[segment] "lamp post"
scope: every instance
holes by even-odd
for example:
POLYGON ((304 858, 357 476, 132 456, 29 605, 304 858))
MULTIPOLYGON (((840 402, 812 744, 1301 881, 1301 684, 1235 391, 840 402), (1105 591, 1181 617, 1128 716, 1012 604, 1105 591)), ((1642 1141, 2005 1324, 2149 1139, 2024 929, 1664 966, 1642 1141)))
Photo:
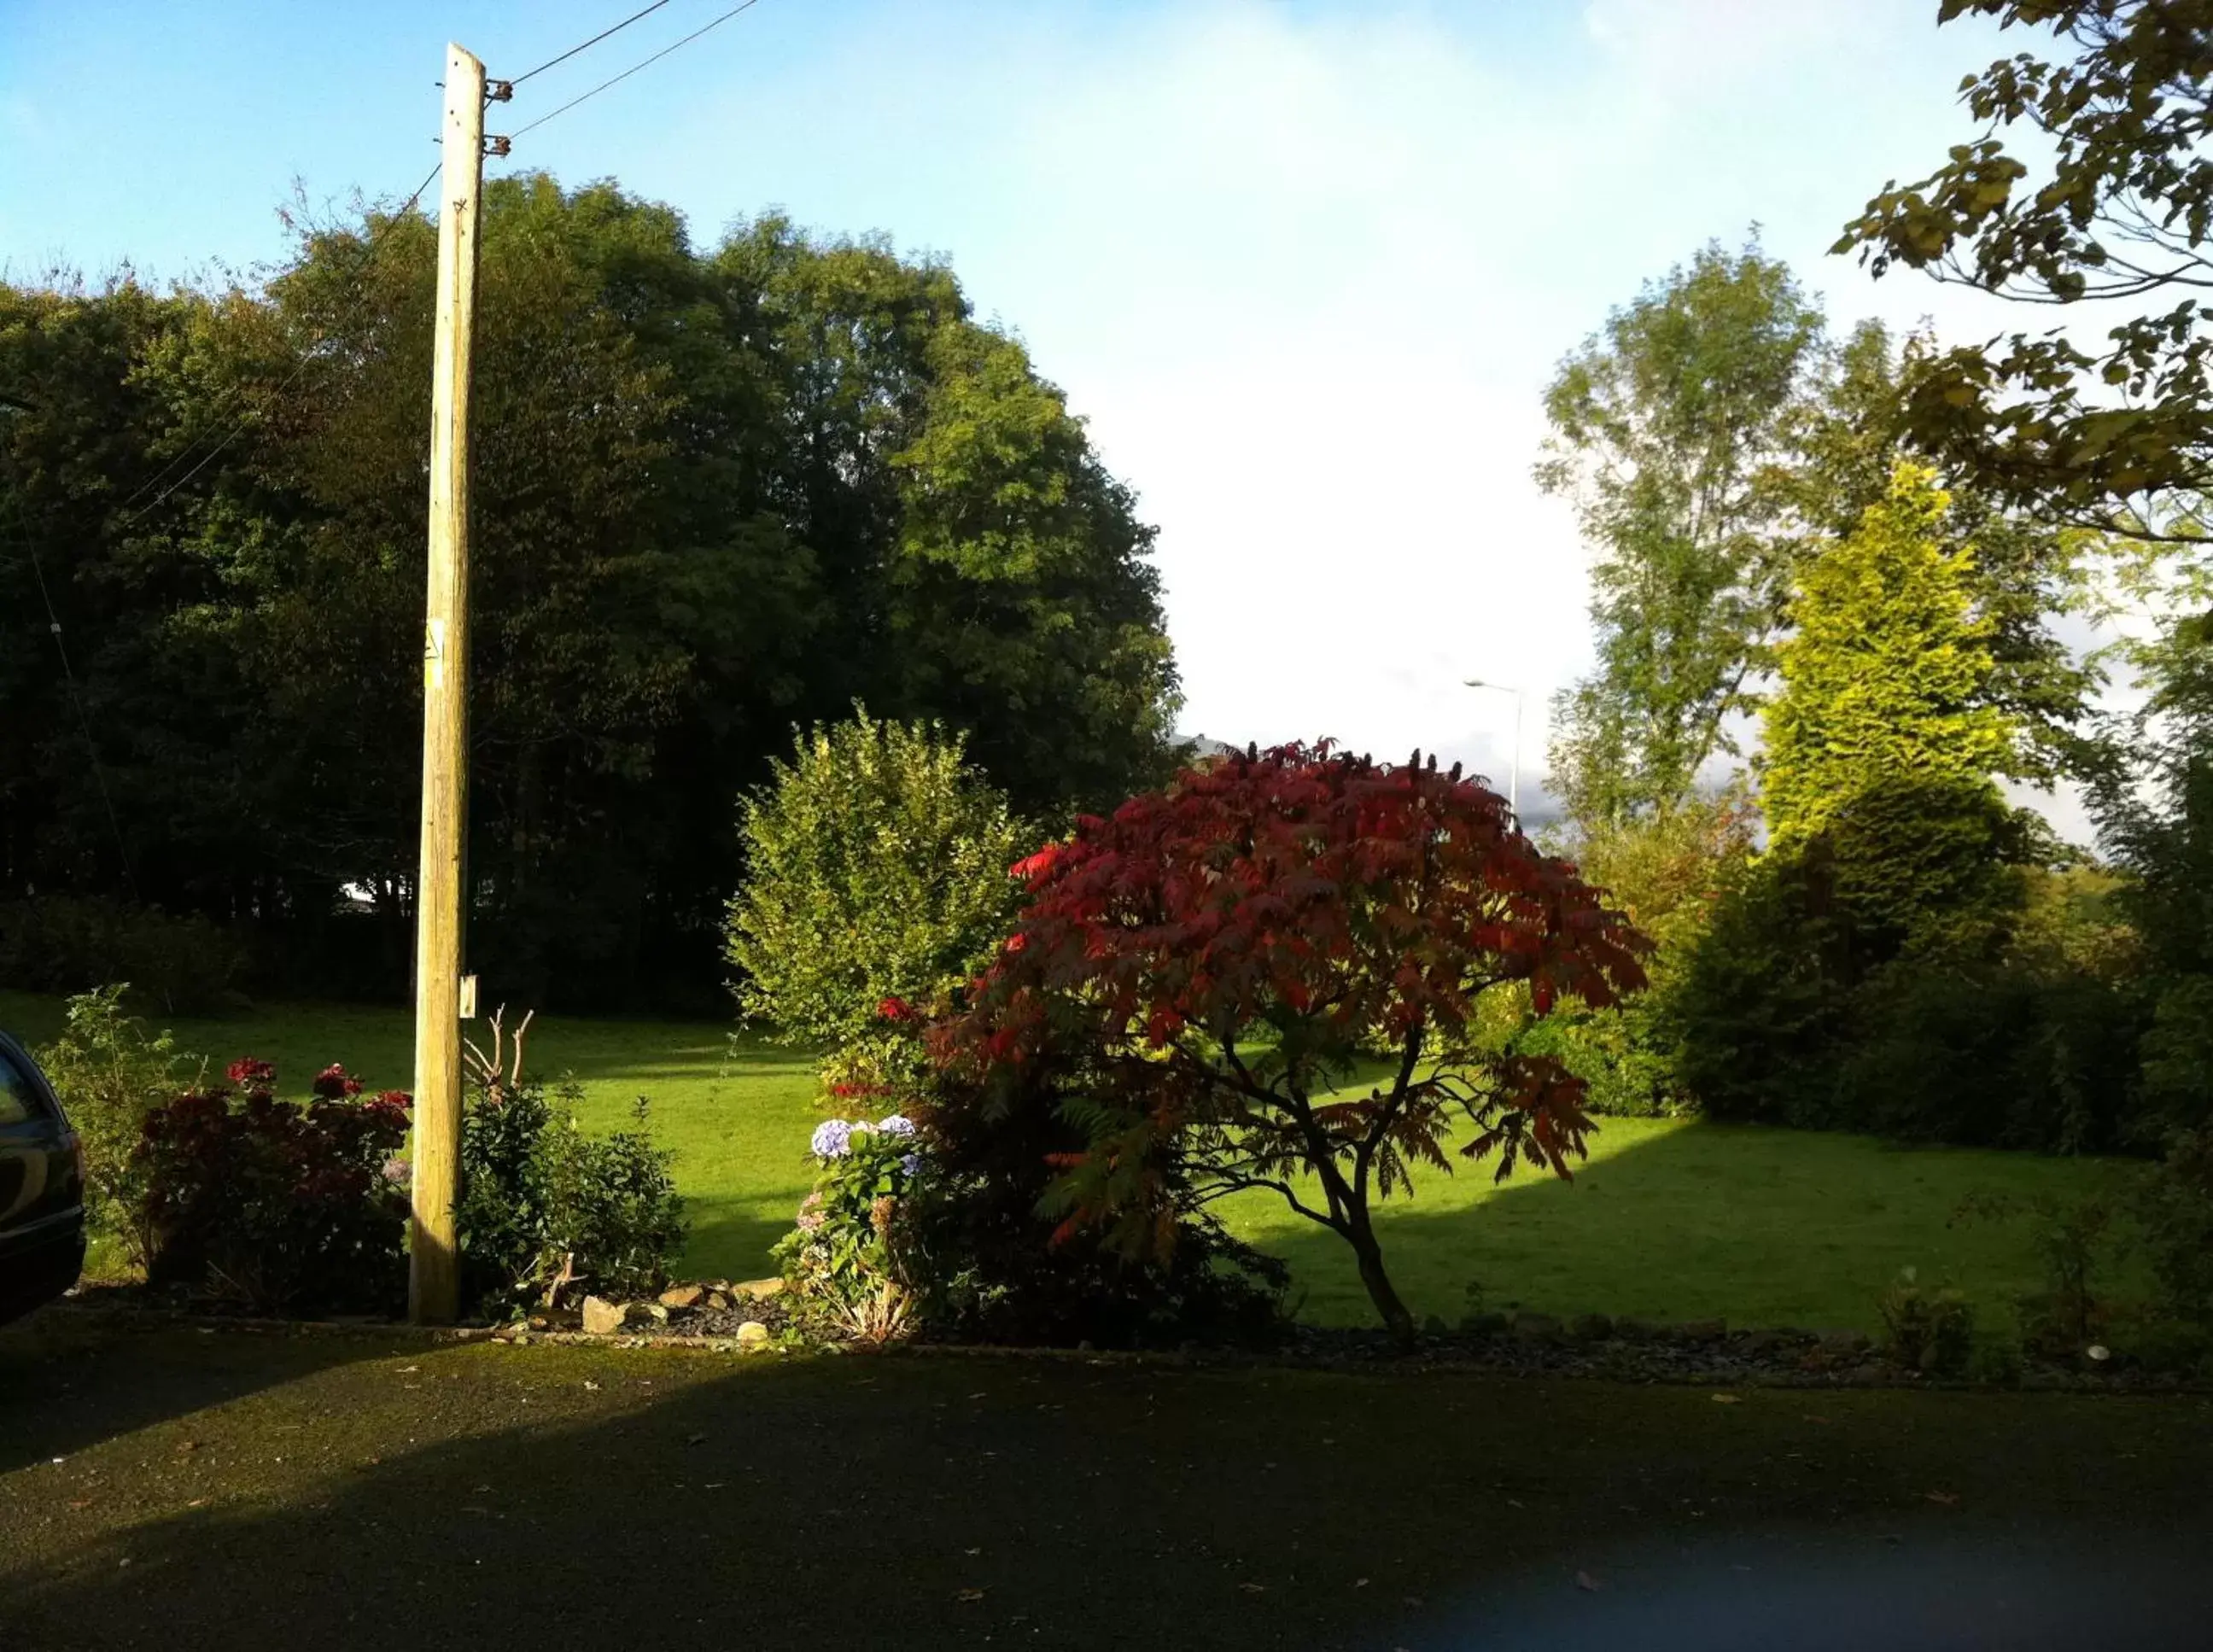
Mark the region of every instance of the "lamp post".
POLYGON ((1514 702, 1514 736, 1511 748, 1509 802, 1518 829, 1520 824, 1518 808, 1518 782, 1521 751, 1523 691, 1517 687, 1477 680, 1468 680, 1464 686, 1477 689, 1485 689, 1511 695, 1514 702))

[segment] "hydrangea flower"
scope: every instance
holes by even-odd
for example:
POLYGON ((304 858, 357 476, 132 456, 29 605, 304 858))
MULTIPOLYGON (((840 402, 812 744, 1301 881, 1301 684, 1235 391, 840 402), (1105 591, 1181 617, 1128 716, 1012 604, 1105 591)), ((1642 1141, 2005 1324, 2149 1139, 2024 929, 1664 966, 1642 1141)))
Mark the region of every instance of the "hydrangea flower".
POLYGON ((831 1160, 844 1157, 850 1153, 854 1126, 850 1121, 832 1119, 818 1125, 811 1135, 810 1146, 812 1153, 820 1159, 831 1160))
POLYGON ((916 1127, 912 1121, 903 1114, 894 1113, 876 1121, 873 1128, 885 1135, 901 1138, 912 1137, 916 1133, 916 1127))
POLYGON ((918 1173, 922 1161, 921 1155, 914 1151, 904 1155, 899 1161, 901 1171, 911 1177, 918 1173))

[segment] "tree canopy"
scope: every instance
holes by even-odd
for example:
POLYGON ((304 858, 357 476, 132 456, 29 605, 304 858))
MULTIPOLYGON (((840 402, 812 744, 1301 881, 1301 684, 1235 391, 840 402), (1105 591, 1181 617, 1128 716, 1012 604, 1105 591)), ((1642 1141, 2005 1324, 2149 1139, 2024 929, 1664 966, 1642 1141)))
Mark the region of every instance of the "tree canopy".
MULTIPOLYGON (((1046 820, 1109 803, 1161 774, 1177 685, 1145 524, 1018 341, 976 321, 951 270, 869 241, 818 238, 768 215, 698 250, 676 213, 602 183, 571 190, 527 175, 486 187, 475 417, 472 760, 472 960, 506 990, 604 1002, 681 982, 710 1001, 721 908, 739 869, 733 803, 798 723, 835 716, 857 697, 891 717, 942 717, 1021 811, 1046 820)), ((243 924, 332 991, 401 981, 414 844, 434 225, 410 210, 304 229, 296 255, 257 288, 151 290, 132 280, 0 287, 0 894, 112 892, 243 924), (76 668, 81 722, 57 667, 39 576, 76 668)))
POLYGON ((1591 609, 1599 658, 1596 672, 1558 698, 1552 780, 1576 820, 1599 826, 1670 808, 1690 792, 1709 757, 1731 748, 1728 718, 1745 706, 1762 642, 1775 624, 1788 565, 1776 552, 1773 503, 1758 485, 1763 470, 1782 454, 1784 418, 1823 334, 1823 317, 1781 262, 1766 257, 1754 242, 1732 256, 1715 243, 1644 290, 1563 363, 1545 399, 1552 435, 1535 474, 1546 491, 1572 495, 1595 555, 1591 609))
POLYGON ((2213 333, 2198 294, 2213 283, 2205 247, 2213 223, 2213 162, 2203 151, 2213 122, 2213 6, 2206 0, 1941 0, 1939 18, 1995 17, 2002 28, 2045 29, 2059 52, 2003 57, 1963 82, 1961 98, 1983 134, 1951 149, 1944 165, 1911 185, 1890 180, 1845 229, 1834 251, 1856 253, 1877 277, 1899 265, 2031 303, 2064 308, 2100 299, 2134 301, 2142 308, 2089 347, 2055 329, 1932 353, 1911 381, 1911 422, 1917 441, 2017 501, 2064 518, 2104 522, 2161 514, 2213 486, 2213 333))

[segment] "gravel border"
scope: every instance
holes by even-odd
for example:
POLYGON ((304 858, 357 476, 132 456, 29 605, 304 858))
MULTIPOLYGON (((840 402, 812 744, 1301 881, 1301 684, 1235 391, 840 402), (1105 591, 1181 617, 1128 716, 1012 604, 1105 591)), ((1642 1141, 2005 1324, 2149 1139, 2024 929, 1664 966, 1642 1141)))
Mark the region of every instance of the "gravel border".
POLYGON ((849 1342, 801 1338, 789 1314, 771 1297, 716 1309, 670 1309, 664 1326, 638 1303, 631 1311, 643 1321, 613 1332, 587 1332, 574 1325, 575 1315, 538 1316, 503 1326, 424 1326, 369 1318, 295 1320, 213 1314, 163 1301, 97 1300, 130 1294, 132 1287, 100 1287, 47 1306, 38 1318, 133 1328, 179 1327, 260 1335, 398 1337, 436 1344, 497 1341, 520 1345, 649 1347, 722 1354, 759 1353, 1071 1361, 1102 1366, 1179 1369, 1274 1369, 1376 1374, 1472 1374, 1525 1380, 1570 1379, 1653 1386, 2161 1394, 2213 1392, 2213 1383, 2128 1366, 2030 1364, 2014 1383, 1983 1384, 1902 1369, 1884 1362, 1868 1338, 1854 1332, 1730 1331, 1716 1322, 1658 1327, 1590 1316, 1567 1323, 1526 1314, 1508 1323, 1424 1333, 1412 1351, 1399 1351, 1381 1332, 1298 1327, 1287 1344, 1272 1350, 1191 1344, 1174 1350, 1108 1350, 914 1340, 880 1350, 849 1342), (741 1341, 735 1327, 747 1319, 763 1323, 770 1337, 741 1341))

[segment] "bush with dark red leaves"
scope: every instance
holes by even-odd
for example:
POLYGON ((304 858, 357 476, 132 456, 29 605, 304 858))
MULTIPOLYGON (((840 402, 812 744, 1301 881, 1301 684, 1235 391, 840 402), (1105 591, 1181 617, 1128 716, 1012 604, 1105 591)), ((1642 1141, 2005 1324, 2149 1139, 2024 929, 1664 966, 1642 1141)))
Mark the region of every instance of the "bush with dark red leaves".
POLYGON ((407 1138, 412 1098, 399 1090, 365 1094, 362 1082, 334 1064, 317 1076, 304 1106, 277 1098, 271 1064, 246 1059, 231 1064, 227 1082, 186 1091, 149 1114, 132 1161, 143 1192, 135 1219, 146 1243, 149 1284, 176 1288, 206 1303, 265 1314, 395 1311, 405 1301, 407 1189, 399 1155, 407 1138))

